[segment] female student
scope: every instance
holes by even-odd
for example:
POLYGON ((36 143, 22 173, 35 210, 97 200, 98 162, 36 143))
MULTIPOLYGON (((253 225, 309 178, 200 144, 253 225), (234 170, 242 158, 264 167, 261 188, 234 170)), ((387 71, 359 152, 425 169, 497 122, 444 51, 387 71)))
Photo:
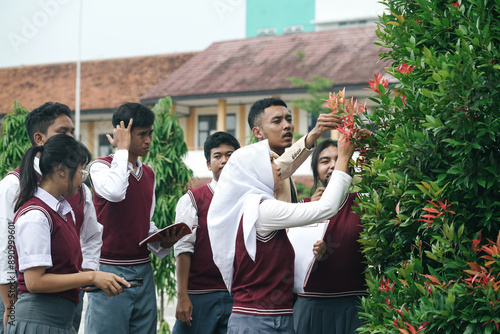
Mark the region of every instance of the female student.
POLYGON ((15 206, 16 214, 14 219, 17 268, 19 275, 17 282, 19 295, 14 314, 7 324, 6 333, 76 333, 72 325, 73 317, 78 300, 80 287, 93 284, 105 291, 108 296, 114 296, 124 291, 122 286, 130 287, 127 281, 113 274, 97 271, 81 272, 82 255, 80 243, 74 221, 74 214, 65 198, 76 194, 87 176, 85 168, 91 157, 86 147, 68 135, 60 134, 52 137, 42 146, 32 147, 25 154, 21 163, 20 193, 15 206), (43 176, 38 184, 38 176, 34 168, 34 158, 39 154, 39 166, 43 176))
MULTIPOLYGON (((293 315, 294 328, 297 333, 354 334, 361 325, 361 321, 358 315, 360 308, 360 296, 367 296, 364 275, 364 259, 358 241, 362 229, 360 216, 355 213, 352 207, 356 205, 355 201, 358 197, 358 193, 350 193, 341 204, 339 211, 324 224, 316 224, 300 228, 291 229, 289 235, 295 250, 303 246, 305 234, 318 235, 325 242, 326 252, 321 259, 315 263, 306 283, 303 279, 295 284, 299 296, 294 306, 293 315)), ((315 201, 322 197, 329 178, 338 162, 339 152, 336 141, 326 140, 319 144, 312 156, 311 165, 313 172, 315 192, 311 199, 304 199, 305 202, 315 201), (318 183, 324 186, 317 187, 318 183)), ((295 260, 296 271, 301 265, 302 259, 308 256, 304 253, 297 253, 295 260)))
POLYGON ((339 159, 332 176, 330 184, 319 201, 307 203, 290 203, 274 200, 273 191, 281 186, 281 169, 271 160, 269 143, 265 140, 235 151, 222 171, 208 214, 208 227, 215 262, 221 272, 226 285, 234 294, 234 304, 228 326, 228 333, 294 333, 292 318, 294 263, 294 252, 286 234, 286 228, 301 226, 321 221, 335 214, 343 201, 351 182, 351 177, 347 173, 348 163, 353 151, 353 143, 346 143, 339 151, 339 159))

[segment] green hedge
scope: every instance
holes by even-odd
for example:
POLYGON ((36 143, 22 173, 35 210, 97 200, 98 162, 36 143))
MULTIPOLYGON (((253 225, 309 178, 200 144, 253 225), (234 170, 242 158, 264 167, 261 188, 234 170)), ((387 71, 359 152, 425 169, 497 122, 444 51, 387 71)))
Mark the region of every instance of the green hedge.
POLYGON ((366 162, 362 166, 360 190, 370 194, 360 202, 364 229, 361 239, 368 263, 367 280, 371 296, 363 300, 365 326, 360 331, 366 333, 497 333, 500 322, 500 264, 498 235, 500 228, 500 79, 500 0, 465 1, 391 0, 383 2, 388 7, 378 26, 379 44, 387 48, 381 57, 392 61, 393 66, 386 71, 399 82, 391 86, 377 85, 380 93, 372 98, 377 104, 368 117, 376 129, 375 138, 369 138, 369 149, 363 153, 366 162))

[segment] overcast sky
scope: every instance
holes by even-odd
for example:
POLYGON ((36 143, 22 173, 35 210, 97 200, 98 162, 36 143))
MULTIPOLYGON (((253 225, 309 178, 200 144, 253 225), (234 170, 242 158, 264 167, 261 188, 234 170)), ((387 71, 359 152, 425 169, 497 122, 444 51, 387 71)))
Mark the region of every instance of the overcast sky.
MULTIPOLYGON (((82 6, 81 60, 116 58, 202 50, 215 41, 245 38, 245 0, 84 0, 82 6)), ((0 5, 0 67, 7 67, 75 61, 78 57, 78 36, 80 0, 3 0, 0 5)))

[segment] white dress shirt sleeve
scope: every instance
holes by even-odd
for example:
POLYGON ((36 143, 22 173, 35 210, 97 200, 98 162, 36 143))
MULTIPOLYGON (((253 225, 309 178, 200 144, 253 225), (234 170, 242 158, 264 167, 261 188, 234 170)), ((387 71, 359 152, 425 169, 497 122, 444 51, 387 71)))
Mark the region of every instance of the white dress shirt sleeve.
MULTIPOLYGON (((169 254, 171 250, 170 248, 163 248, 161 245, 161 241, 155 241, 157 242, 152 242, 147 244, 148 249, 156 256, 160 258, 162 258, 169 254)), ((155 195, 155 191, 153 191, 152 206, 151 205, 150 218, 150 228, 148 233, 148 237, 149 236, 158 231, 158 229, 155 224, 152 220, 154 214, 156 199, 155 195)), ((155 189, 156 187, 156 177, 155 175, 154 181, 155 189)))
POLYGON ((84 269, 99 270, 99 260, 102 243, 102 235, 103 227, 97 220, 95 208, 92 201, 92 195, 87 186, 83 183, 85 197, 84 212, 84 221, 81 228, 80 235, 80 240, 82 251, 83 260, 82 267, 84 269))
POLYGON ((326 189, 320 200, 314 202, 302 203, 291 203, 275 200, 267 200, 262 202, 259 206, 259 216, 255 225, 257 233, 262 235, 266 235, 276 230, 301 226, 320 222, 331 217, 337 213, 343 200, 346 195, 353 178, 346 173, 339 171, 334 171, 326 189))
POLYGON ((128 150, 117 150, 114 155, 110 166, 102 162, 96 161, 90 166, 90 173, 94 191, 103 198, 111 202, 119 202, 125 199, 128 186, 129 171, 128 168, 128 150))
POLYGON ((197 212, 196 208, 192 204, 191 198, 188 194, 184 194, 179 200, 176 207, 176 214, 175 223, 183 222, 183 223, 187 224, 192 231, 192 233, 185 236, 178 241, 175 245, 174 250, 174 254, 177 258, 179 254, 186 253, 193 253, 196 240, 196 228, 195 228, 198 224, 198 219, 197 212))
POLYGON ((19 179, 14 175, 8 175, 0 181, 0 284, 8 284, 12 282, 12 275, 15 274, 15 264, 8 262, 14 259, 12 251, 14 250, 14 227, 13 223, 14 217, 14 212, 15 198, 17 197, 19 189, 19 179), (11 251, 11 256, 9 256, 9 251, 11 251))
POLYGON ((37 267, 52 267, 50 226, 45 214, 38 210, 31 210, 18 218, 16 222, 15 241, 18 254, 20 272, 22 272, 26 269, 37 267))

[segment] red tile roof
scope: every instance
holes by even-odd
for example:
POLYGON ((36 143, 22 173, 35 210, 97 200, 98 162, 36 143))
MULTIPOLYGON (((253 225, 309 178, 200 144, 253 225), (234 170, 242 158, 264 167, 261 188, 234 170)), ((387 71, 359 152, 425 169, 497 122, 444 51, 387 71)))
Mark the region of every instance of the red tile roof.
POLYGON ((364 84, 375 73, 383 72, 385 64, 379 61, 379 55, 384 49, 373 44, 377 39, 374 25, 367 26, 305 33, 252 38, 215 43, 189 60, 171 75, 144 94, 141 99, 151 99, 167 95, 174 96, 182 96, 274 90, 296 88, 286 78, 292 76, 308 79, 313 76, 321 76, 334 79, 334 85, 364 84), (297 55, 300 51, 305 55, 301 61, 297 55))
MULTIPOLYGON (((140 102, 139 97, 156 84, 167 77, 181 65, 192 57, 195 53, 176 54, 97 61, 81 62, 81 110, 112 109, 125 101, 140 102)), ((14 100, 18 100, 23 105, 30 110, 48 101, 55 101, 63 103, 74 109, 75 105, 75 95, 76 63, 17 67, 0 69, 0 114, 12 113, 14 100)))

